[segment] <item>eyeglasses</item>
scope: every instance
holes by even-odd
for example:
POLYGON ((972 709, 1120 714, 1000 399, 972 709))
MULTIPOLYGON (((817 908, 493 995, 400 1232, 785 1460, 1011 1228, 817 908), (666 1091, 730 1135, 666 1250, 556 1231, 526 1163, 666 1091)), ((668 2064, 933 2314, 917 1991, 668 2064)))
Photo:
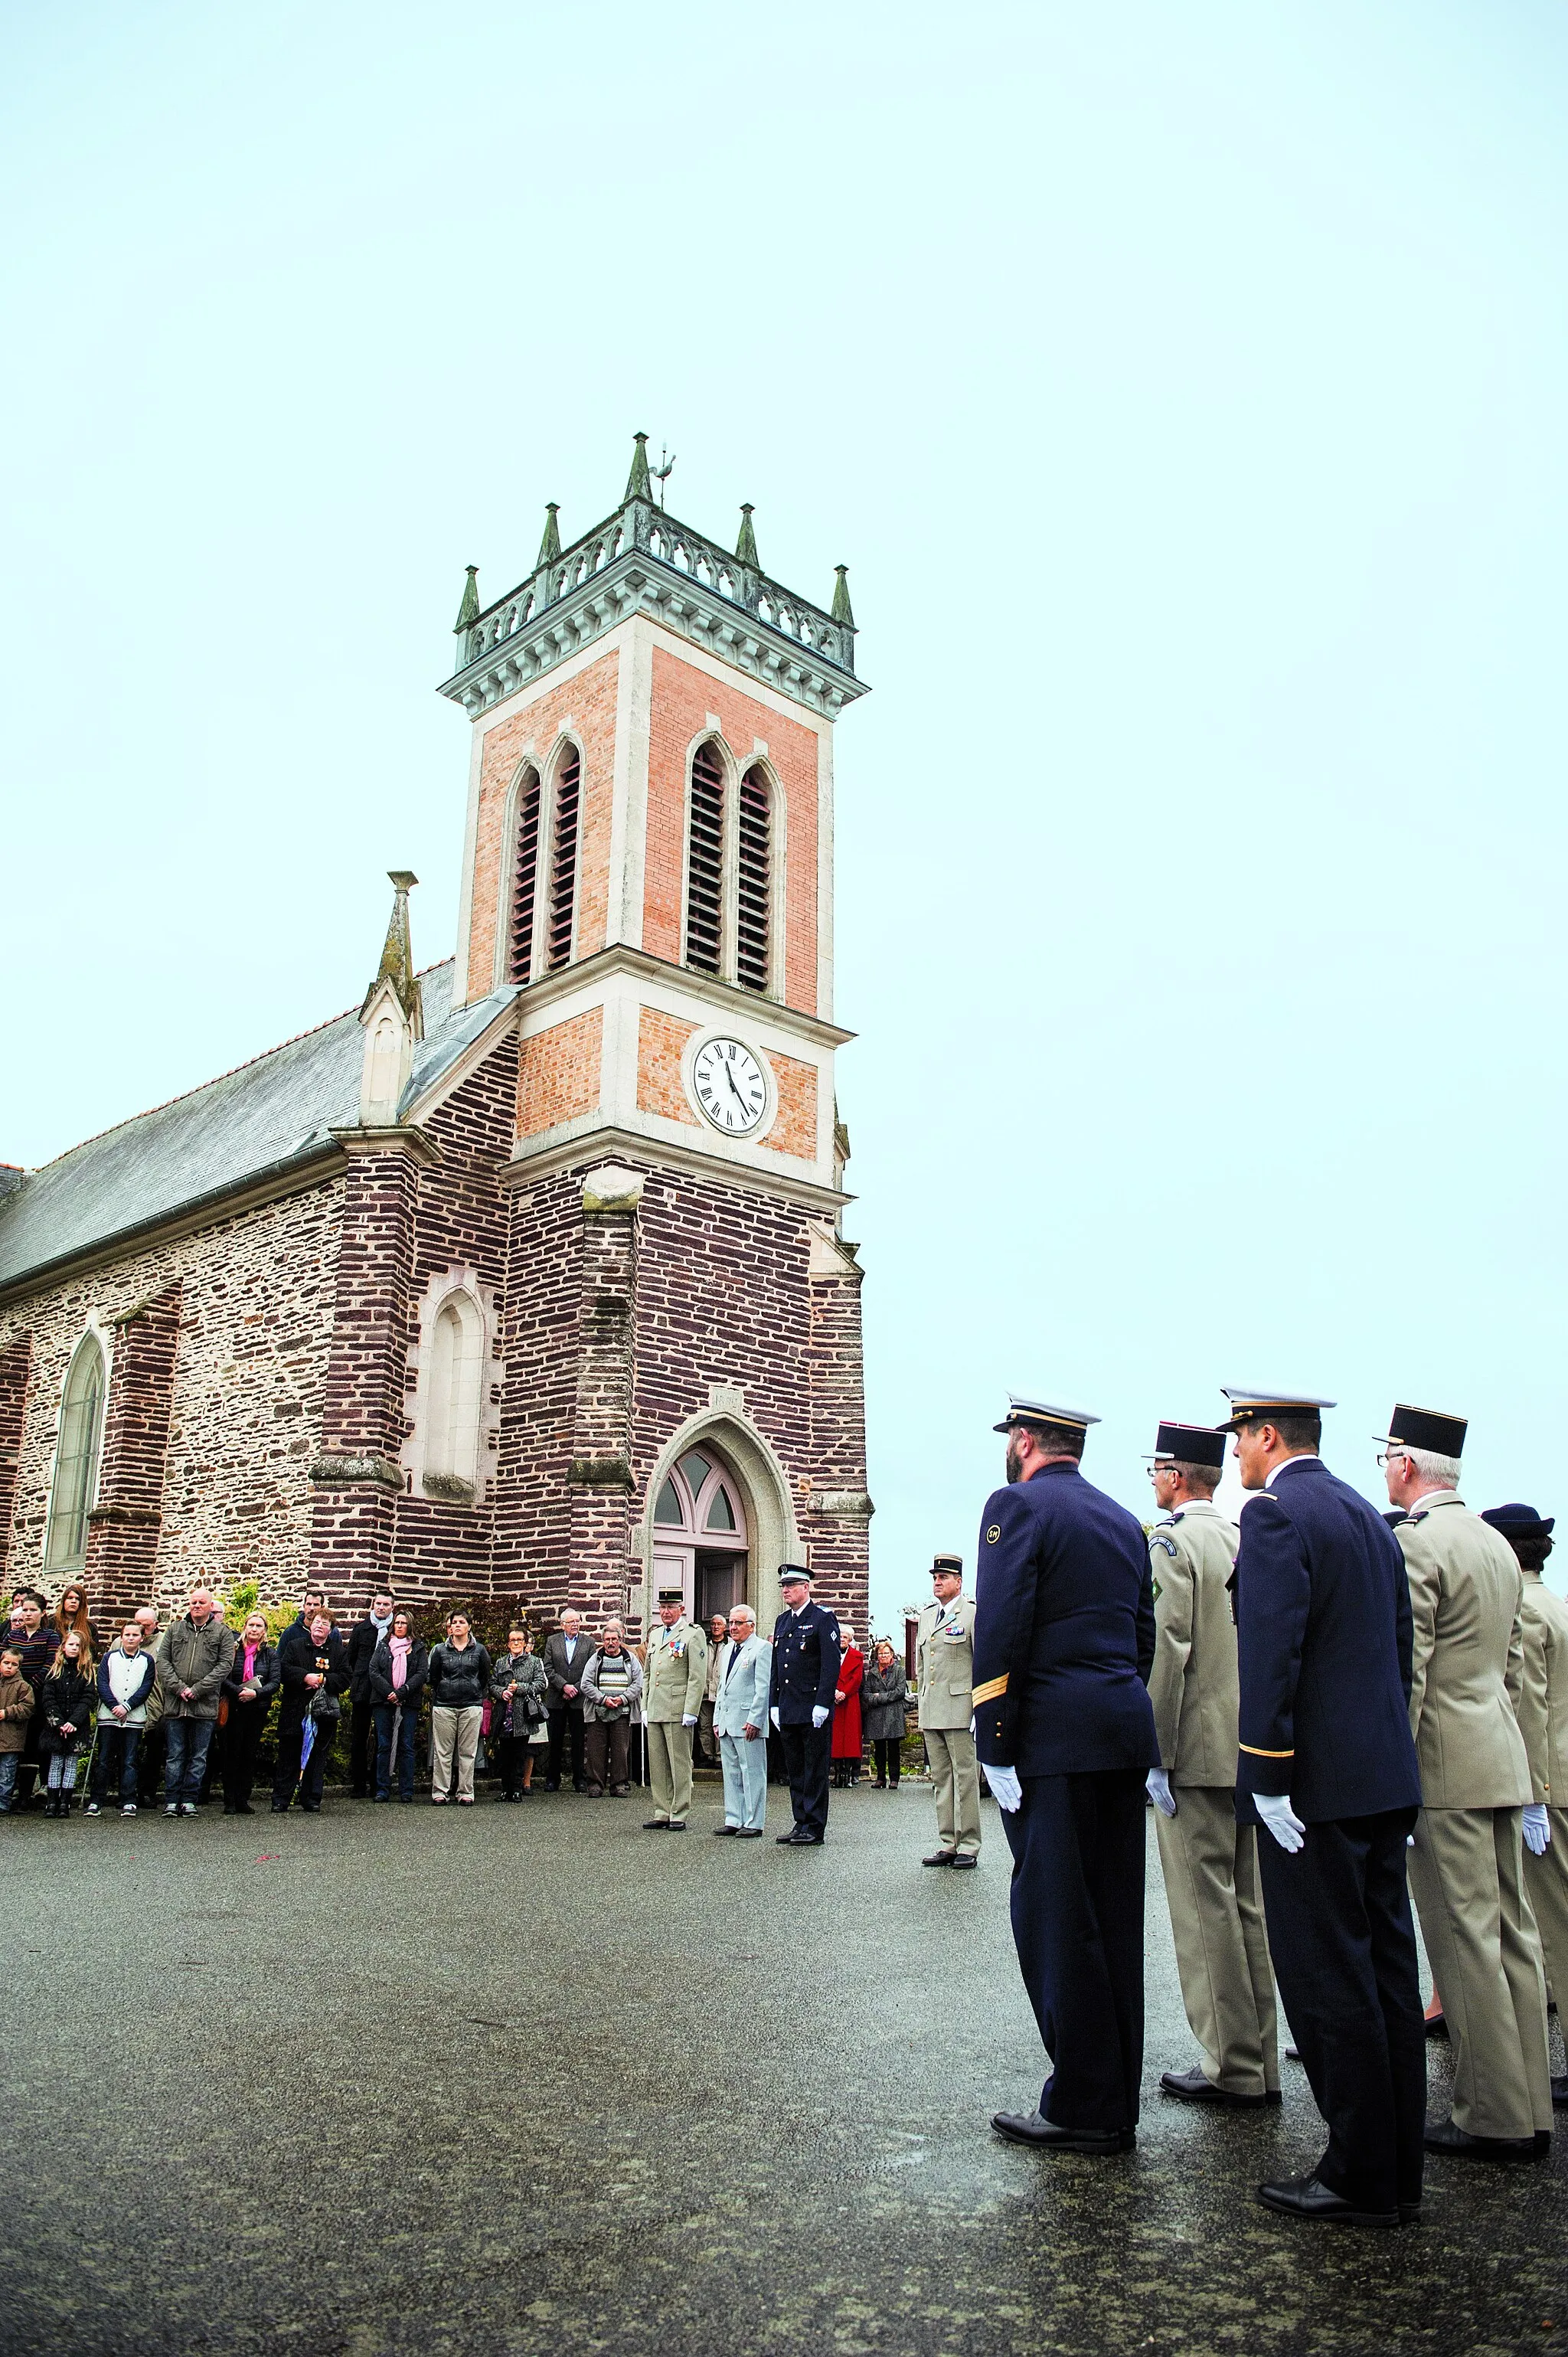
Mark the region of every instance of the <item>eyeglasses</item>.
POLYGON ((1391 1463, 1396 1461, 1409 1462, 1409 1452, 1402 1448, 1383 1450, 1379 1453, 1375 1461, 1380 1469, 1386 1469, 1391 1463))

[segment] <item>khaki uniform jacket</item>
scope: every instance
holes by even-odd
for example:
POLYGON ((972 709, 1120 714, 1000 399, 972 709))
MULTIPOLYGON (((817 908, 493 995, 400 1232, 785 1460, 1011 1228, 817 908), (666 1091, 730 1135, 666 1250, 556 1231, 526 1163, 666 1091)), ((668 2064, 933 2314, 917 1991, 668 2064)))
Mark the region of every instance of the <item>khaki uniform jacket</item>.
POLYGON ((972 1641, 976 1608, 974 1601, 960 1594, 949 1606, 933 1600, 921 1610, 918 1626, 916 1667, 919 1727, 934 1731, 968 1730, 972 1716, 972 1641))
POLYGON ((1522 1576, 1522 1687, 1517 1712, 1528 1758, 1532 1800, 1568 1812, 1568 1601, 1545 1584, 1539 1571, 1525 1571, 1522 1576))
POLYGON ((683 1618, 671 1629, 656 1623, 648 1640, 645 1671, 644 1717, 650 1723, 680 1722, 685 1717, 697 1717, 705 1694, 710 1649, 703 1631, 683 1618))
POLYGON ((1428 1808, 1500 1809, 1522 1805, 1530 1796, 1530 1770, 1516 1716, 1522 1690, 1521 1570, 1501 1534, 1467 1511, 1455 1491, 1430 1492, 1394 1530, 1406 1561, 1413 1622, 1410 1721, 1417 1745, 1423 1805, 1428 1808))
POLYGON ((1239 1742, 1238 1641, 1229 1587, 1240 1543, 1240 1532, 1209 1501, 1189 1501, 1151 1534, 1149 1544, 1156 1635, 1149 1688, 1161 1762, 1176 1785, 1230 1789, 1235 1785, 1239 1742))

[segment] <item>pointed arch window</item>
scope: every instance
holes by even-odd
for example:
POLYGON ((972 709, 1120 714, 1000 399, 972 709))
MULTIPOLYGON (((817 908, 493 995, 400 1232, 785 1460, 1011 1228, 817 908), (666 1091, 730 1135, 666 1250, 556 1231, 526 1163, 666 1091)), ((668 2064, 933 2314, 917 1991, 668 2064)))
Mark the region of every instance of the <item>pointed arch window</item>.
POLYGON ((552 856, 546 966, 553 971, 567 964, 572 957, 579 835, 581 780, 580 756, 575 747, 566 748, 556 772, 553 841, 552 856))
POLYGON ((537 770, 530 766, 524 772, 517 793, 508 949, 508 981, 525 984, 531 980, 536 909, 542 812, 541 782, 537 770))
POLYGON ((436 1314, 432 1335, 428 1422, 424 1463, 427 1473, 472 1484, 478 1480, 484 1351, 484 1324, 477 1306, 465 1293, 454 1293, 436 1314))
POLYGON ((72 1360, 64 1389, 45 1554, 49 1567, 80 1568, 85 1560, 88 1513, 95 1498, 106 1390, 107 1371, 102 1344, 91 1331, 83 1338, 72 1360))
POLYGON ((772 798, 768 777, 759 765, 753 765, 742 779, 738 801, 737 849, 736 977, 742 987, 766 993, 769 981, 772 873, 771 818, 772 798))
POLYGON ((686 911, 686 963, 698 970, 716 974, 722 970, 725 771, 716 748, 708 741, 698 748, 692 767, 686 911))

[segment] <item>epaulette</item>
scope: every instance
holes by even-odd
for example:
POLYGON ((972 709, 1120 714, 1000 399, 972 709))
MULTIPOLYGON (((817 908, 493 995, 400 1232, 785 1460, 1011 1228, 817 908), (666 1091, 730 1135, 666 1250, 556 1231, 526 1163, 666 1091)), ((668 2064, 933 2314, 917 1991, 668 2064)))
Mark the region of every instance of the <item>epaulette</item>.
POLYGON ((1417 1525, 1428 1518, 1429 1510, 1420 1510, 1406 1513, 1393 1528, 1417 1525))

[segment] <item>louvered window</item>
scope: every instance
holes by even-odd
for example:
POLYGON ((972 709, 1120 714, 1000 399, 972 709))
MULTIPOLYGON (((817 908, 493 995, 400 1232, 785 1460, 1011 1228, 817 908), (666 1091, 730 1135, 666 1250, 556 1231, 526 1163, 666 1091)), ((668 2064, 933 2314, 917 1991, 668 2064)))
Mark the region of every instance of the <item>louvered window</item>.
POLYGON ((699 748, 693 761, 686 909, 686 963, 694 968, 715 974, 720 971, 724 795, 724 770, 716 749, 710 742, 699 748))
POLYGON ((508 981, 523 984, 531 980, 537 888, 541 815, 541 787, 538 773, 531 769, 525 774, 518 794, 509 952, 508 981))
POLYGON ((770 794, 767 777, 756 766, 746 772, 741 782, 738 813, 738 888, 736 937, 736 977, 742 986, 762 993, 768 986, 771 875, 770 870, 770 794))
POLYGON ((564 965, 571 958, 580 812, 580 760, 574 748, 563 759, 556 778, 555 826, 552 870, 547 964, 552 971, 564 965))

